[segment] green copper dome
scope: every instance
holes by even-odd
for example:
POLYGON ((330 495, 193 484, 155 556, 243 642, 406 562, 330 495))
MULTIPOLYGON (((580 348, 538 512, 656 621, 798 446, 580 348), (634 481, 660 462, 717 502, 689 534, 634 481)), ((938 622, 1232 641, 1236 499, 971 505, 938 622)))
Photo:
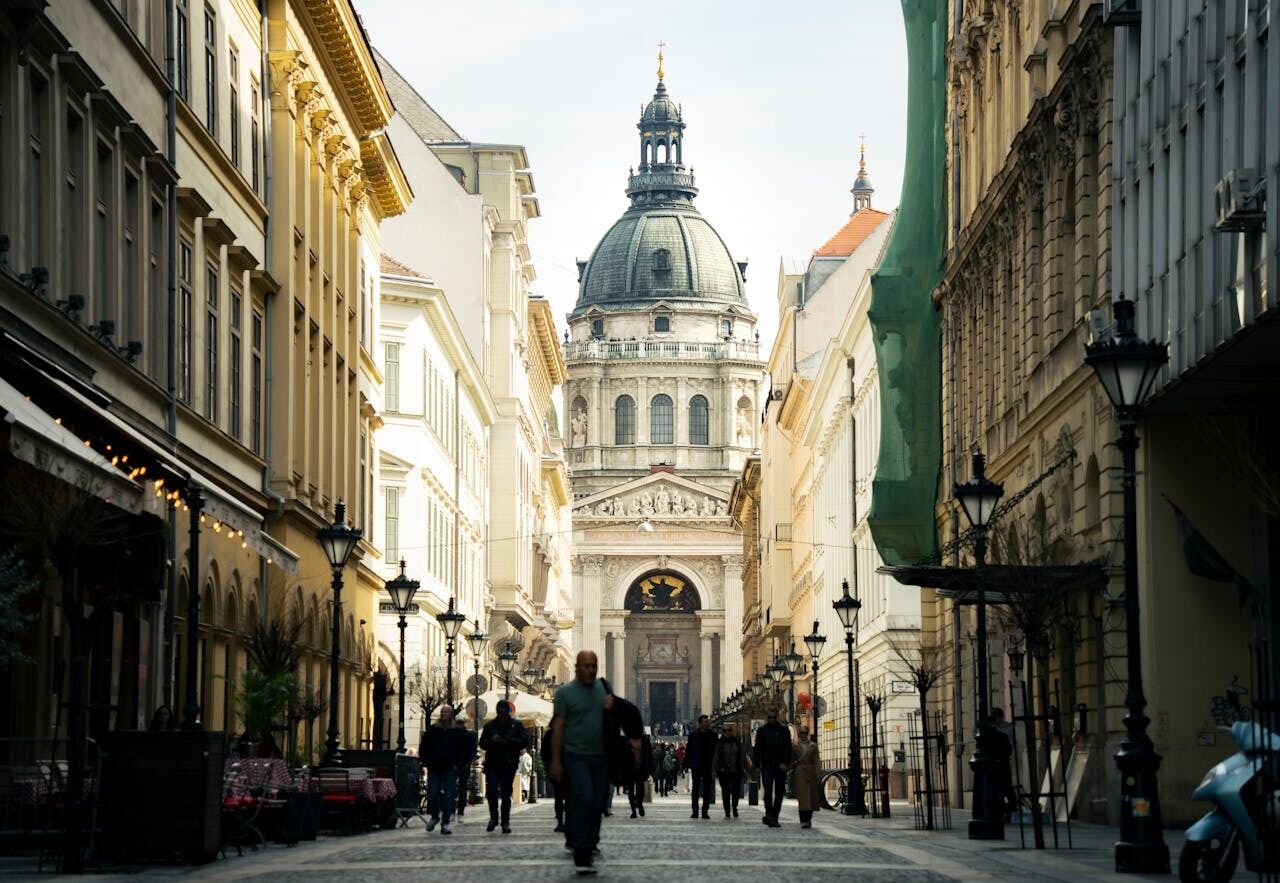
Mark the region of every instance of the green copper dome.
POLYGON ((617 309, 639 308, 652 301, 713 302, 747 306, 743 274, 718 233, 692 205, 697 192, 693 175, 684 167, 682 156, 684 123, 678 106, 672 101, 660 80, 653 99, 644 109, 638 126, 641 145, 641 162, 629 177, 627 192, 632 205, 601 239, 588 262, 581 265, 579 297, 572 316, 579 315, 591 305, 617 309))

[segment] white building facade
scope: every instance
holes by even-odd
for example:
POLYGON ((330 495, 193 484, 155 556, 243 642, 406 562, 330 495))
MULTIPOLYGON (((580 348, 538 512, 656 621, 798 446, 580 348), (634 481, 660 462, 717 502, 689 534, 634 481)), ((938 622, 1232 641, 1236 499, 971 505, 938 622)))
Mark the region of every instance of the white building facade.
MULTIPOLYGON (((380 333, 383 379, 383 425, 378 433, 378 545, 383 551, 383 577, 395 578, 403 560, 407 577, 421 581, 406 630, 405 669, 413 684, 441 685, 449 675, 445 635, 435 617, 452 605, 473 625, 486 617, 485 565, 488 517, 488 433, 497 412, 444 292, 419 272, 383 256, 380 333)), ((424 726, 416 700, 398 693, 399 651, 398 617, 388 598, 383 598, 376 620, 377 664, 398 691, 383 718, 384 741, 395 742, 396 704, 406 702, 406 744, 416 746, 424 726)), ((472 673, 464 640, 458 642, 453 661, 454 696, 464 693, 465 675, 472 673)))

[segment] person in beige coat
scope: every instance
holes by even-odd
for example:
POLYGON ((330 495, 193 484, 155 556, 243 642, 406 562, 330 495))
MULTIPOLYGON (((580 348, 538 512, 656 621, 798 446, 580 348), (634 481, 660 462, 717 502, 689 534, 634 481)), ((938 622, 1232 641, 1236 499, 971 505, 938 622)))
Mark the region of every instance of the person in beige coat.
POLYGON ((817 743, 810 740, 807 727, 800 727, 798 741, 794 744, 792 752, 793 788, 797 799, 801 828, 811 828, 812 813, 819 807, 820 797, 819 791, 820 785, 821 767, 817 743))

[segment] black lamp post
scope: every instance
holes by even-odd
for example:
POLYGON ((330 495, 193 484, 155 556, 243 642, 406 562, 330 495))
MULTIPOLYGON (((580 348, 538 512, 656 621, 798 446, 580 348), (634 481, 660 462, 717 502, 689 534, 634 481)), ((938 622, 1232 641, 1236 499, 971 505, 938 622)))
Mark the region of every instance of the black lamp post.
POLYGON ((399 575, 386 583, 386 588, 391 597, 393 606, 398 614, 399 640, 399 686, 397 750, 403 753, 406 747, 405 730, 405 649, 406 617, 410 610, 414 596, 421 582, 406 578, 406 561, 401 558, 399 575))
MULTIPOLYGON (((478 617, 474 622, 473 632, 465 637, 473 658, 473 675, 472 686, 474 723, 478 741, 483 723, 483 715, 480 709, 480 662, 489 636, 482 631, 478 617)), ((472 803, 479 803, 480 786, 479 752, 476 753, 470 768, 469 799, 472 803)))
POLYGON ((453 687, 453 659, 455 652, 455 641, 465 620, 465 615, 455 609, 454 599, 451 595, 447 610, 437 615, 436 618, 446 637, 447 674, 446 683, 446 702, 452 707, 454 702, 453 687))
POLYGON ((789 679, 790 684, 789 695, 789 717, 794 723, 795 713, 795 685, 797 677, 802 674, 803 664, 803 657, 796 650, 792 641, 789 651, 782 658, 782 664, 789 679))
POLYGON ((1087 345, 1085 362, 1096 372, 1113 405, 1120 431, 1118 443, 1122 456, 1124 527, 1124 570, 1128 688, 1125 702, 1128 712, 1124 720, 1126 734, 1116 758, 1121 784, 1120 836, 1114 850, 1116 871, 1142 873, 1168 872, 1170 865, 1167 845, 1163 842, 1157 775, 1161 759, 1147 733, 1146 700, 1143 691, 1137 557, 1136 455, 1139 443, 1137 424, 1143 407, 1169 354, 1165 342, 1141 340, 1134 331, 1134 303, 1122 297, 1112 303, 1115 337, 1087 345))
POLYGON ((814 620, 812 632, 803 638, 811 657, 813 686, 811 696, 811 702, 815 743, 818 739, 819 722, 818 695, 818 685, 819 659, 827 641, 826 637, 818 632, 818 621, 814 620))
POLYGON ((989 664, 987 646, 986 601, 984 574, 988 527, 994 509, 1003 492, 1003 487, 985 477, 985 457, 979 452, 974 452, 972 458, 973 475, 967 483, 954 485, 954 493, 975 531, 975 579, 977 587, 978 718, 975 751, 970 763, 973 774, 973 811, 968 830, 970 839, 1004 839, 1003 798, 997 759, 992 750, 989 714, 989 664))
POLYGON ((867 816, 867 811, 863 786, 863 774, 860 750, 860 736, 857 725, 858 709, 858 696, 855 684, 853 650, 861 602, 850 594, 848 580, 842 582, 843 596, 832 603, 845 631, 848 688, 849 692, 849 716, 850 734, 848 765, 848 793, 843 812, 847 815, 867 816))
POLYGON ((504 644, 504 650, 498 657, 499 665, 503 675, 504 683, 504 698, 509 700, 510 694, 511 676, 518 661, 518 654, 511 649, 511 642, 507 640, 504 644))
POLYGON ((339 748, 339 723, 340 689, 339 680, 341 616, 342 612, 341 591, 343 584, 343 570, 351 554, 362 535, 362 531, 345 523, 345 503, 341 499, 336 503, 334 523, 315 532, 332 571, 333 611, 331 637, 329 716, 326 745, 325 766, 337 766, 342 763, 339 748))

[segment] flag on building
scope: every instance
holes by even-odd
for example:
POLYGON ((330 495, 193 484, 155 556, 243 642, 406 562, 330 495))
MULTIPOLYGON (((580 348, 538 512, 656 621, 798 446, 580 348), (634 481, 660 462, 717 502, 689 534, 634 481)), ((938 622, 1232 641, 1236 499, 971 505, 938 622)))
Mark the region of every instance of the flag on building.
POLYGON ((1242 606, 1254 589, 1251 585, 1190 521, 1177 505, 1168 500, 1175 514, 1184 557, 1188 570, 1197 576, 1217 582, 1235 583, 1238 603, 1242 606))

